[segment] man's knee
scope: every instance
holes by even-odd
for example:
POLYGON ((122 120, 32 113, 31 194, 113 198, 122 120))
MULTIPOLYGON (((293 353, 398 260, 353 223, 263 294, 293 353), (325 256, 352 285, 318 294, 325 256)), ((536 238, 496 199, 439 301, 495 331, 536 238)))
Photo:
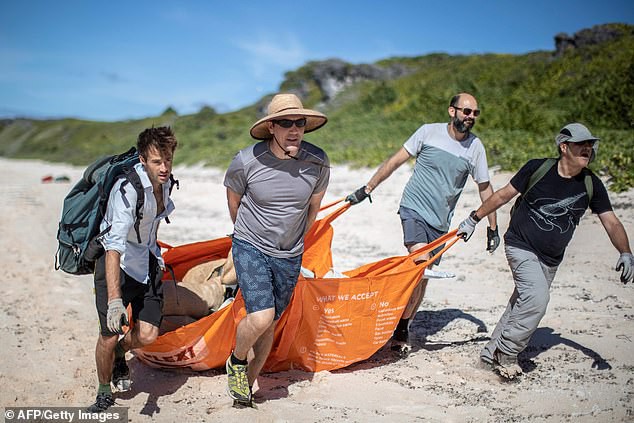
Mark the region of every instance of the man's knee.
POLYGON ((259 333, 263 333, 268 330, 272 330, 275 314, 275 309, 271 308, 247 314, 246 319, 250 327, 254 330, 259 333))
POLYGON ((104 350, 114 350, 115 347, 119 337, 118 335, 106 335, 100 334, 98 338, 97 344, 97 348, 104 350))
POLYGON ((143 322, 139 322, 137 333, 137 340, 142 346, 148 345, 154 342, 158 336, 159 332, 159 328, 151 324, 143 322))
POLYGON ((277 323, 279 319, 275 320, 273 320, 264 331, 263 336, 271 335, 271 337, 274 333, 276 324, 277 323))

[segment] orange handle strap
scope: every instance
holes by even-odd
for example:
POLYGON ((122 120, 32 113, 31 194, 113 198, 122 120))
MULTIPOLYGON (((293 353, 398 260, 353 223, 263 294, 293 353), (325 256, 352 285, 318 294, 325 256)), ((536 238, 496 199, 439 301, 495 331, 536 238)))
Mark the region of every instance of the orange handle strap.
POLYGON ((321 211, 320 212, 329 208, 345 200, 345 197, 344 197, 322 206, 321 207, 319 211, 321 211))
POLYGON ((157 240, 157 243, 160 248, 165 249, 171 249, 174 247, 166 243, 159 240, 157 240))
POLYGON ((461 238, 457 237, 456 238, 449 242, 436 254, 427 261, 423 262, 426 263, 432 263, 439 257, 447 250, 457 242, 457 241, 461 238))
MULTIPOLYGON (((346 203, 335 210, 321 219, 320 219, 322 222, 330 224, 333 221, 340 216, 351 207, 350 203, 346 202, 346 203)), ((328 205, 327 206, 329 207, 336 204, 344 200, 340 200, 336 202, 328 205)))
POLYGON ((457 229, 453 229, 455 230, 451 231, 430 243, 419 249, 409 254, 408 257, 412 258, 429 252, 433 250, 443 244, 447 244, 440 251, 431 258, 417 264, 423 263, 427 263, 432 262, 435 260, 457 242, 461 238, 457 236, 457 229))

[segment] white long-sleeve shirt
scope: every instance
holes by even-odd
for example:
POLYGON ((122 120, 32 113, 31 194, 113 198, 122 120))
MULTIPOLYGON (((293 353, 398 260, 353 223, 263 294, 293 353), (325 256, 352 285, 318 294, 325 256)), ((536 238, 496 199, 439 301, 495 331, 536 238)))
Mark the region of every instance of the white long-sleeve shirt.
POLYGON ((101 232, 111 225, 110 230, 102 237, 101 241, 106 251, 113 250, 118 251, 121 255, 120 266, 128 275, 141 283, 149 283, 149 254, 152 253, 157 259, 160 266, 164 267, 161 251, 157 244, 157 233, 160 221, 172 213, 175 207, 173 202, 169 196, 171 181, 162 185, 165 210, 157 216, 157 204, 153 191, 152 185, 142 164, 138 163, 134 168, 140 178, 145 193, 143 211, 143 216, 139 224, 139 232, 142 243, 139 243, 134 225, 136 218, 136 208, 137 194, 135 189, 129 182, 120 188, 126 179, 122 178, 115 183, 110 193, 105 217, 100 226, 101 232))

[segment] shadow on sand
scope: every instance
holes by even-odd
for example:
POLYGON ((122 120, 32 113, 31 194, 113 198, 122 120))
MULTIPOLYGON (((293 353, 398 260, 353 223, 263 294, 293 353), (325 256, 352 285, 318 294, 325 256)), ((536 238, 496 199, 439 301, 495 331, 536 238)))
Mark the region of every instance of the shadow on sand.
POLYGON ((483 321, 470 314, 459 309, 452 308, 435 311, 418 311, 410 327, 410 334, 412 346, 412 351, 423 349, 429 351, 436 351, 454 345, 461 345, 488 340, 487 333, 487 326, 483 321), (452 322, 460 319, 465 320, 476 325, 476 333, 481 334, 467 339, 451 341, 439 341, 429 342, 427 338, 435 335, 452 322))
POLYGON ((141 362, 136 358, 128 360, 133 382, 130 391, 116 394, 115 399, 119 398, 128 400, 133 398, 140 394, 147 393, 148 397, 140 413, 140 414, 150 416, 160 415, 161 411, 158 401, 159 397, 172 395, 182 387, 187 381, 190 376, 198 376, 203 375, 212 377, 223 373, 223 370, 210 370, 202 372, 198 372, 188 369, 160 369, 149 367, 141 362))
MULTIPOLYGON (((196 371, 189 369, 161 369, 149 367, 137 359, 128 360, 133 382, 130 391, 115 394, 115 399, 119 398, 127 400, 134 398, 140 394, 149 394, 140 414, 150 416, 160 415, 161 409, 157 402, 161 396, 170 396, 179 390, 191 376, 220 377, 226 378, 224 369, 214 369, 203 371, 196 371)), ((259 388, 254 397, 254 402, 259 403, 287 397, 289 385, 313 379, 314 373, 306 372, 299 370, 290 370, 273 373, 262 373, 258 379, 259 388)))
POLYGON ((541 327, 536 330, 531 339, 527 347, 518 357, 518 361, 524 372, 529 372, 537 368, 532 360, 542 353, 557 345, 564 345, 575 349, 581 352, 593 360, 590 367, 600 370, 609 370, 613 367, 599 353, 572 340, 562 337, 560 333, 555 333, 554 329, 547 327, 541 327))
MULTIPOLYGON (((483 321, 470 314, 458 309, 451 308, 440 310, 427 310, 418 312, 410 326, 410 340, 411 348, 410 353, 423 349, 429 351, 434 351, 453 346, 462 345, 484 341, 490 339, 487 335, 487 326, 483 321), (463 319, 473 323, 477 326, 476 331, 478 335, 464 339, 448 341, 440 341, 428 342, 427 338, 440 332, 444 328, 452 322, 459 319, 463 319)), ((371 357, 361 362, 353 364, 343 369, 337 370, 339 372, 352 372, 361 369, 367 369, 381 366, 393 363, 403 359, 404 355, 400 350, 393 350, 391 340, 380 349, 371 357)))

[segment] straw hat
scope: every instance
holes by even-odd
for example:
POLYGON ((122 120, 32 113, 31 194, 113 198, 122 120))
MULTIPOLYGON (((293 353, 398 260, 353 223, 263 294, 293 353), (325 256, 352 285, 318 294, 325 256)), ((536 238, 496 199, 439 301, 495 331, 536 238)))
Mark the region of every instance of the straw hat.
POLYGON ((277 94, 272 99, 267 109, 268 115, 256 122, 250 129, 250 133, 253 138, 260 140, 270 139, 272 136, 268 129, 267 122, 287 116, 298 115, 306 117, 307 121, 304 132, 307 133, 318 129, 327 123, 327 117, 320 112, 304 108, 299 98, 293 94, 277 94))

